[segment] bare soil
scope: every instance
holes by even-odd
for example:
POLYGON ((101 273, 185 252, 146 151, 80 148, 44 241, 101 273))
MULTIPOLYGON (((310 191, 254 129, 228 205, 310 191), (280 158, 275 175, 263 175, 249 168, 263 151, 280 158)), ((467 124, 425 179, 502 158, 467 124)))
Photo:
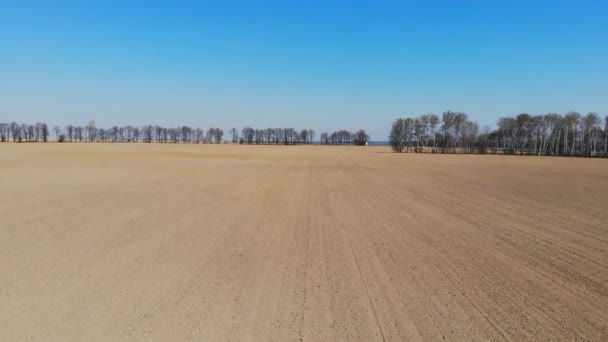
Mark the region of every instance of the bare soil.
POLYGON ((380 147, 268 146, 127 144, 20 144, 0 143, 0 340, 103 341, 214 341, 218 340, 331 341, 346 340, 363 341, 608 340, 608 160, 503 156, 394 154, 380 147))

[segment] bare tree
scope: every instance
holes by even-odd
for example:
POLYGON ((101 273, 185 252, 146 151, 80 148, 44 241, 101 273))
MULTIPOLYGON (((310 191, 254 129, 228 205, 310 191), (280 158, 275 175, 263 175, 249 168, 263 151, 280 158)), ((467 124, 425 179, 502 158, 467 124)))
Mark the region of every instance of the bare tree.
POLYGON ((329 143, 329 134, 326 132, 322 132, 320 138, 320 143, 324 145, 328 145, 329 143))
POLYGON ((59 126, 55 126, 54 125, 53 130, 55 137, 56 140, 59 140, 59 136, 61 135, 61 128, 59 126))
POLYGON ((40 136, 42 140, 42 142, 47 142, 48 140, 49 135, 49 131, 48 127, 46 123, 41 123, 40 126, 40 136))
POLYGON ((370 135, 366 134, 365 130, 361 129, 356 132, 352 135, 352 141, 354 145, 361 146, 366 146, 369 140, 369 136, 370 135))
POLYGON ((20 142, 24 142, 22 141, 29 142, 33 134, 33 126, 29 125, 28 125, 24 123, 24 124, 21 125, 21 130, 20 128, 21 135, 19 141, 20 142))
POLYGON ((308 130, 305 129, 300 132, 300 138, 301 138, 303 143, 306 144, 308 144, 308 130))
POLYGON ((215 128, 214 130, 214 134, 213 135, 215 139, 215 143, 221 143, 223 138, 223 134, 224 134, 223 130, 219 128, 215 128))
POLYGON ((151 143, 153 139, 153 134, 154 130, 152 125, 148 125, 143 127, 142 128, 143 141, 147 143, 151 143))
POLYGON ((20 141, 21 140, 21 136, 20 127, 16 122, 11 122, 10 126, 10 134, 12 137, 12 141, 15 142, 18 140, 20 141))
POLYGON ((75 126, 77 127, 74 127, 74 132, 75 140, 79 141, 77 142, 82 142, 84 139, 84 131, 83 127, 79 126, 75 126))
POLYGON ((231 132, 232 142, 233 143, 237 143, 239 141, 239 137, 238 130, 236 128, 232 128, 230 132, 231 132))
POLYGON ((94 120, 90 120, 86 128, 86 132, 89 142, 91 142, 95 141, 97 133, 97 129, 96 124, 94 120))
POLYGON ((311 144, 313 144, 314 143, 315 131, 311 129, 309 129, 308 132, 308 136, 311 144))
POLYGON ((400 153, 404 151, 405 145, 405 130, 404 119, 400 118, 393 122, 391 130, 389 137, 390 144, 393 151, 400 153))
POLYGON ((7 142, 9 138, 10 132, 9 134, 10 125, 6 123, 0 123, 0 141, 3 142, 7 142))
POLYGON ((67 139, 71 142, 73 141, 74 133, 74 126, 72 125, 67 125, 66 128, 67 139))

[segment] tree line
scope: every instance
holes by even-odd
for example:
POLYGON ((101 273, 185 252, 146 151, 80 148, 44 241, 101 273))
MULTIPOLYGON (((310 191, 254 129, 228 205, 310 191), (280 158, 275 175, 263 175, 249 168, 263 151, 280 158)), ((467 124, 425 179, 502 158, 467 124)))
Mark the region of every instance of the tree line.
MULTIPOLYGON (((90 121, 86 126, 68 125, 63 127, 55 126, 52 132, 56 142, 97 142, 120 143, 142 142, 147 143, 218 143, 227 142, 224 138, 224 131, 219 128, 210 128, 206 131, 201 128, 195 128, 187 126, 173 127, 164 127, 156 125, 147 125, 139 127, 129 125, 125 126, 114 126, 107 128, 99 128, 94 121, 90 121)), ((229 130, 232 143, 247 144, 287 145, 306 144, 312 144, 315 137, 315 131, 311 129, 298 130, 294 128, 274 128, 258 129, 246 127, 239 131, 236 127, 229 130)), ((37 123, 33 125, 12 123, 0 123, 0 142, 48 142, 51 138, 51 133, 46 123, 37 123)), ((331 134, 323 133, 321 139, 323 144, 344 145, 348 144, 365 145, 370 138, 363 129, 353 133, 343 130, 331 134)))
POLYGON ((346 130, 342 130, 329 133, 325 132, 321 134, 320 139, 321 144, 326 145, 349 145, 364 146, 368 144, 369 140, 369 135, 365 131, 361 129, 353 133, 346 130))
MULTIPOLYGON (((55 142, 112 142, 127 143, 131 142, 158 143, 224 143, 224 131, 219 128, 210 128, 206 131, 201 128, 185 126, 173 127, 164 127, 156 125, 147 125, 139 127, 129 125, 125 126, 114 126, 107 128, 99 128, 94 121, 90 121, 87 126, 67 125, 63 127, 57 126, 53 127, 55 142)), ((311 128, 299 131, 293 128, 279 128, 257 129, 247 127, 242 129, 241 134, 235 127, 230 130, 233 143, 250 144, 282 144, 286 145, 303 144, 312 144, 315 134, 311 128)), ((51 134, 46 123, 28 124, 13 123, 0 123, 0 142, 47 142, 51 140, 51 134)))
POLYGON ((0 123, 0 142, 14 141, 15 142, 48 142, 50 133, 46 123, 26 124, 18 124, 15 122, 10 123, 0 123))
MULTIPOLYGON (((219 128, 209 128, 206 132, 201 128, 194 128, 187 126, 173 127, 166 127, 147 125, 141 127, 129 126, 113 126, 109 128, 98 128, 93 120, 88 125, 84 126, 67 125, 63 127, 56 126, 52 128, 56 142, 137 142, 178 143, 219 143, 223 141, 224 131, 219 128)), ((49 142, 51 134, 46 123, 38 123, 33 125, 13 123, 0 123, 0 142, 49 142)))
POLYGON ((256 129, 250 127, 246 127, 242 129, 240 137, 237 128, 231 129, 232 143, 251 144, 294 145, 297 144, 312 144, 315 134, 314 130, 310 129, 304 129, 300 131, 294 128, 278 128, 256 129))
POLYGON ((554 113, 537 115, 523 113, 512 117, 501 117, 497 122, 497 129, 491 130, 487 127, 480 130, 478 124, 470 120, 465 113, 447 111, 442 114, 441 119, 435 113, 412 118, 399 118, 393 122, 389 138, 390 144, 394 152, 435 153, 479 153, 551 156, 608 157, 608 115, 603 119, 596 113, 581 114, 577 112, 570 112, 564 115, 554 113))

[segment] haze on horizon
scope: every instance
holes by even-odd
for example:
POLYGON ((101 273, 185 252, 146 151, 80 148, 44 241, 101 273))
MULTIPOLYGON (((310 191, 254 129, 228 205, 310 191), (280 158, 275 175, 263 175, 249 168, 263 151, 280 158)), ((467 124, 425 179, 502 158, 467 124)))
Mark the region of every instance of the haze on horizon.
POLYGON ((182 124, 205 127, 283 127, 312 128, 317 132, 365 128, 374 140, 386 140, 392 120, 400 116, 442 112, 448 110, 465 112, 476 122, 494 127, 498 117, 525 112, 532 114, 552 112, 563 113, 572 110, 608 114, 608 82, 608 48, 607 3, 598 1, 512 1, 501 3, 479 1, 375 2, 304 2, 297 4, 290 1, 193 3, 101 2, 97 3, 24 1, 0 4, 0 121, 46 122, 50 125, 85 124, 93 118, 100 127, 117 124, 176 126, 182 124))

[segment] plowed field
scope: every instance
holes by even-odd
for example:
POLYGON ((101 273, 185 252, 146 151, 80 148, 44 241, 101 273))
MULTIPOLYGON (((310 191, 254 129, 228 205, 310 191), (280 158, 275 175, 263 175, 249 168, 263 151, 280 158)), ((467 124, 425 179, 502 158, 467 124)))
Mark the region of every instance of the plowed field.
POLYGON ((103 341, 222 341, 226 340, 323 341, 353 340, 362 341, 608 340, 608 160, 502 156, 393 154, 385 147, 265 146, 128 144, 24 144, 0 143, 0 340, 103 341))

